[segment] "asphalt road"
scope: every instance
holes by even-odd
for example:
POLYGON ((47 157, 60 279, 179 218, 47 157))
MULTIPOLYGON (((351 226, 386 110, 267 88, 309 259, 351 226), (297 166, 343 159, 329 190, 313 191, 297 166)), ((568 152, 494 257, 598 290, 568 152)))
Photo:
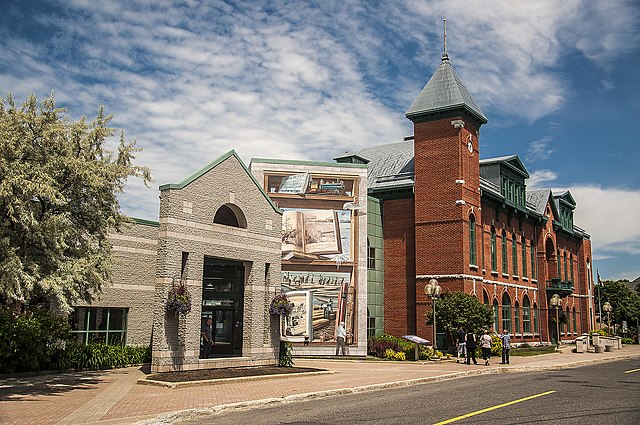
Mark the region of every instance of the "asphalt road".
POLYGON ((636 360, 615 361, 577 368, 538 372, 503 373, 460 378, 453 380, 371 392, 328 397, 308 401, 276 404, 270 407, 230 411, 180 422, 187 425, 216 424, 242 424, 251 425, 274 424, 300 425, 353 424, 436 424, 441 422, 459 424, 551 424, 640 425, 640 361, 636 360))

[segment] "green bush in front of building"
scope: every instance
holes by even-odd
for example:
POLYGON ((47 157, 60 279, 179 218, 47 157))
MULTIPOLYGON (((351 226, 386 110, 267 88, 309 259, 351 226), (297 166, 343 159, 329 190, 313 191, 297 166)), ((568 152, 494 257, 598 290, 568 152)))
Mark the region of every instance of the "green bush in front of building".
POLYGON ((17 314, 3 307, 0 311, 0 373, 11 373, 49 370, 90 369, 98 369, 122 367, 150 362, 151 351, 149 346, 139 347, 99 344, 78 345, 71 340, 70 327, 64 318, 45 309, 38 308, 17 314))

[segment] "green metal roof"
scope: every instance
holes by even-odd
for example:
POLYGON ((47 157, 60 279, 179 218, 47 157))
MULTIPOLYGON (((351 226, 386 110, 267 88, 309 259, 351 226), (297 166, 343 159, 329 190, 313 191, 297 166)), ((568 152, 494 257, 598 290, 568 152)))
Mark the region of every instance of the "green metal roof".
POLYGON ((405 114, 407 118, 412 120, 432 116, 437 116, 448 111, 465 110, 481 124, 487 123, 487 119, 479 106, 472 97, 453 68, 448 57, 445 53, 442 58, 442 62, 431 78, 405 114))

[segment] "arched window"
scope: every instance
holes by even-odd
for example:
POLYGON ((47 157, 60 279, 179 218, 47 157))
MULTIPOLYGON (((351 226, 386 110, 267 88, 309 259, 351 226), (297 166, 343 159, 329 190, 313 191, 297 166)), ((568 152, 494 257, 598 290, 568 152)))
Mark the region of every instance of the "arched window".
POLYGON ((495 331, 499 331, 499 308, 498 301, 496 300, 494 300, 493 307, 494 318, 494 322, 493 326, 495 331))
POLYGON ((534 334, 538 334, 539 332, 539 321, 537 305, 538 304, 534 303, 532 312, 534 329, 534 334))
POLYGON ((506 231, 502 231, 502 273, 508 274, 507 246, 507 242, 506 231))
POLYGON ((475 217, 472 213, 469 218, 469 238, 470 260, 470 265, 477 265, 476 250, 476 228, 475 217))
POLYGON ((575 335, 578 331, 577 326, 577 315, 575 307, 574 307, 572 311, 573 325, 573 332, 575 335))
POLYGON ((574 276, 574 262, 572 258, 572 254, 569 254, 570 270, 570 275, 572 284, 575 285, 574 276))
POLYGON ((516 236, 514 233, 512 236, 512 261, 513 275, 518 275, 518 269, 517 250, 517 241, 516 236))
POLYGON ((246 228, 247 226, 246 220, 241 210, 236 206, 232 204, 225 204, 220 207, 216 212, 213 221, 214 223, 233 227, 246 228))
POLYGON ((527 295, 524 295, 523 299, 522 308, 522 315, 523 333, 527 334, 531 332, 530 319, 530 303, 529 299, 527 295))
POLYGON ((511 328, 511 307, 510 300, 509 296, 507 292, 504 292, 502 299, 502 329, 499 331, 505 331, 511 333, 512 329, 511 328))
POLYGON ((571 329, 571 317, 569 308, 567 305, 565 314, 566 316, 566 322, 565 326, 562 327, 566 329, 565 335, 567 335, 570 333, 571 329))
POLYGON ((561 265, 561 256, 560 251, 558 248, 556 256, 557 264, 557 276, 560 280, 562 277, 562 275, 561 270, 562 272, 561 265))
POLYGON ((532 238, 531 243, 531 247, 530 251, 531 259, 531 277, 532 281, 537 279, 536 268, 536 252, 534 240, 532 238))
POLYGON ((485 305, 489 305, 489 299, 488 295, 486 291, 483 291, 483 302, 485 305))
POLYGON ((491 270, 493 271, 497 271, 497 256, 496 235, 496 231, 494 226, 492 226, 491 229, 491 270))
POLYGON ((516 300, 514 307, 514 314, 515 332, 516 334, 520 334, 520 308, 518 303, 516 300))

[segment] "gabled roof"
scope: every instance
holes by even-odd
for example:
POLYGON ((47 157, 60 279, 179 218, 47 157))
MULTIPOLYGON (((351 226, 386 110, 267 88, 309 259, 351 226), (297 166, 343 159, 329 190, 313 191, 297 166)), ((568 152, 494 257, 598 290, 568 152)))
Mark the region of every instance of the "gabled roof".
POLYGON ((551 189, 542 189, 540 190, 526 190, 526 201, 529 207, 529 204, 534 211, 540 215, 544 215, 546 207, 549 202, 551 195, 551 189))
POLYGON ((168 190, 179 190, 185 187, 231 157, 235 158, 241 166, 246 174, 253 182, 268 202, 277 213, 282 214, 282 210, 277 207, 269 197, 261 186, 250 172, 233 149, 207 165, 193 173, 179 183, 173 184, 166 184, 159 186, 159 191, 168 190))
POLYGON ((442 58, 442 62, 416 99, 406 112, 405 116, 409 119, 419 118, 420 117, 440 114, 447 111, 452 111, 460 109, 466 110, 471 115, 482 124, 486 123, 487 119, 479 106, 472 97, 453 68, 446 53, 442 58))
POLYGON ((511 169, 517 173, 523 176, 525 179, 530 177, 528 172, 520 159, 517 155, 511 155, 507 156, 490 158, 480 160, 480 166, 494 164, 499 163, 507 165, 507 167, 511 169))
POLYGON ((561 193, 553 193, 554 201, 556 201, 559 207, 559 201, 563 201, 566 203, 573 209, 575 208, 576 204, 575 200, 569 191, 565 191, 561 193))

